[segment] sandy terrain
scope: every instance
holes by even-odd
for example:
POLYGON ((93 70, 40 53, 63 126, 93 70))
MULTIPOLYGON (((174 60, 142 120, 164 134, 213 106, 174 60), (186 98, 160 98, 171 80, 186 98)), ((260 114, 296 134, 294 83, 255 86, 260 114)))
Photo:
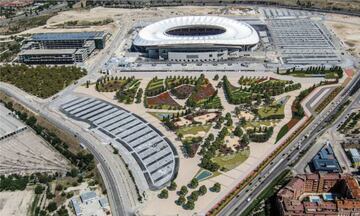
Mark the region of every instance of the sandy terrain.
POLYGON ((202 138, 206 136, 206 132, 202 131, 200 131, 196 134, 188 134, 184 135, 184 138, 198 137, 202 137, 202 138))
POLYGON ((235 136, 231 137, 232 136, 226 136, 225 138, 225 142, 226 146, 231 148, 235 151, 236 151, 235 146, 237 146, 239 143, 239 139, 240 141, 239 137, 235 136))
POLYGON ((360 57, 360 17, 347 16, 343 15, 336 15, 332 14, 327 16, 327 21, 324 22, 326 26, 333 31, 340 40, 345 48, 353 55, 357 57, 360 57))
POLYGON ((250 121, 254 119, 256 117, 254 115, 248 112, 243 111, 242 110, 238 116, 240 118, 244 117, 246 121, 250 121))
POLYGON ((200 122, 203 124, 204 124, 208 123, 206 122, 209 121, 215 118, 218 115, 215 113, 209 113, 195 117, 194 118, 195 121, 200 122))
POLYGON ((31 205, 33 200, 34 194, 32 189, 27 189, 29 190, 10 192, 0 192, 0 215, 5 216, 18 216, 27 215, 27 212, 31 205))
POLYGON ((191 121, 188 120, 183 117, 178 118, 181 120, 175 122, 174 125, 179 127, 186 126, 191 124, 191 121))

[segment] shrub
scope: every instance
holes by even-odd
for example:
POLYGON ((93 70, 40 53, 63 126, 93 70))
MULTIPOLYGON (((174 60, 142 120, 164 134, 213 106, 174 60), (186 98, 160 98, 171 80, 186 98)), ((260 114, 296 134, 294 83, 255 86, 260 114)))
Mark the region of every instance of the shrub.
POLYGON ((163 189, 158 196, 160 199, 167 199, 168 197, 168 190, 164 189, 163 189))

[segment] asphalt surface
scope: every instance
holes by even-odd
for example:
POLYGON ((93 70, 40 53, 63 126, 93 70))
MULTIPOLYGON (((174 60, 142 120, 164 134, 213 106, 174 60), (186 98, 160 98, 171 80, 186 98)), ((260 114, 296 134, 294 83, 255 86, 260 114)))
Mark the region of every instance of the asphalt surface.
MULTIPOLYGON (((298 136, 280 153, 275 158, 251 183, 236 195, 236 196, 218 215, 232 215, 230 216, 240 215, 264 189, 284 170, 299 157, 299 153, 303 150, 307 149, 314 141, 317 137, 325 131, 329 121, 336 113, 343 103, 347 101, 350 90, 354 85, 356 80, 360 78, 359 73, 357 73, 350 84, 337 96, 335 100, 320 113, 307 127, 302 133, 298 136)), ((358 97, 355 101, 359 99, 358 97)))
POLYGON ((31 110, 46 119, 54 125, 64 131, 76 135, 80 142, 94 155, 103 178, 107 191, 112 212, 112 215, 119 216, 128 215, 132 214, 128 200, 123 198, 122 194, 126 194, 126 190, 118 187, 124 187, 121 181, 115 177, 116 170, 111 169, 111 163, 108 162, 100 152, 105 152, 101 148, 103 146, 98 146, 93 142, 89 142, 89 140, 94 140, 88 132, 84 131, 80 131, 68 124, 71 122, 58 118, 57 119, 48 107, 53 104, 67 95, 71 95, 76 88, 88 80, 95 79, 102 74, 98 73, 103 64, 109 59, 116 48, 115 44, 116 44, 121 35, 121 31, 118 31, 111 43, 108 50, 102 50, 100 54, 103 58, 97 58, 100 60, 86 69, 90 72, 75 84, 67 88, 50 98, 46 99, 38 99, 34 97, 28 97, 24 96, 21 90, 16 91, 14 87, 5 83, 0 85, 0 89, 8 95, 12 97, 31 110), (126 204, 123 203, 125 199, 126 204))

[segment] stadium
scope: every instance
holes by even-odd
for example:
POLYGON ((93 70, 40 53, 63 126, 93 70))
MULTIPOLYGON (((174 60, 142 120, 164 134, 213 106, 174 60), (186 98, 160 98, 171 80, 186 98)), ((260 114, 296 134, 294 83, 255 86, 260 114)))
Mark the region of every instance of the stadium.
POLYGON ((138 52, 144 53, 145 57, 156 59, 167 60, 175 62, 212 61, 217 61, 230 59, 239 57, 241 52, 246 51, 252 51, 257 48, 259 41, 259 35, 253 27, 246 23, 231 19, 222 17, 210 16, 187 16, 185 17, 178 17, 166 19, 149 25, 139 31, 133 42, 133 49, 138 52))

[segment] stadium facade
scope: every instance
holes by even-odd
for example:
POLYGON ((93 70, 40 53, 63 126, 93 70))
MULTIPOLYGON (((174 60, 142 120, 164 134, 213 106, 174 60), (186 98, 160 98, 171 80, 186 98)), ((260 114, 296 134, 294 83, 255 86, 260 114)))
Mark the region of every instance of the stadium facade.
POLYGON ((84 62, 95 49, 103 49, 105 45, 106 36, 105 32, 69 32, 67 33, 43 33, 35 34, 27 40, 25 42, 19 55, 18 60, 23 63, 30 64, 67 64, 80 63, 84 62))
POLYGON ((214 16, 185 16, 166 19, 149 25, 139 31, 133 42, 133 50, 144 53, 147 57, 161 60, 165 59, 174 62, 190 62, 199 61, 203 62, 210 61, 220 61, 239 57, 243 51, 252 51, 256 49, 259 43, 259 36, 255 29, 249 24, 232 19, 214 16))

